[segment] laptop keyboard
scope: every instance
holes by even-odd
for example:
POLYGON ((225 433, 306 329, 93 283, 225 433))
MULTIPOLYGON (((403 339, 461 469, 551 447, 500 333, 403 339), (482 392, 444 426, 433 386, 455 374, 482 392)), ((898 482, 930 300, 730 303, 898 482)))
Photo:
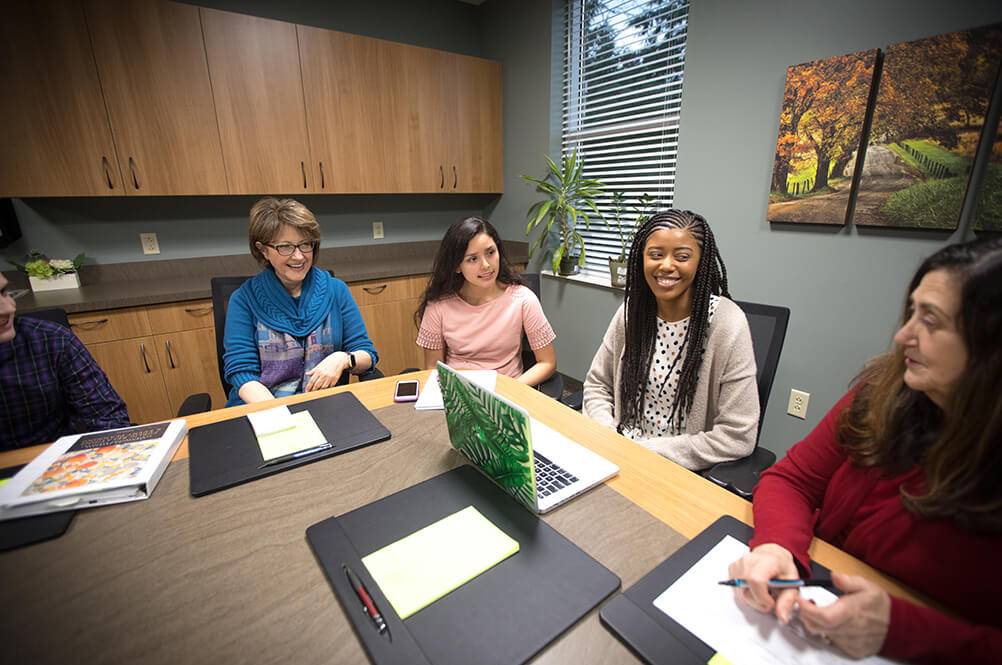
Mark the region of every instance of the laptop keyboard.
POLYGON ((534 464, 536 477, 537 493, 538 497, 545 497, 579 480, 577 478, 539 453, 534 451, 534 464))

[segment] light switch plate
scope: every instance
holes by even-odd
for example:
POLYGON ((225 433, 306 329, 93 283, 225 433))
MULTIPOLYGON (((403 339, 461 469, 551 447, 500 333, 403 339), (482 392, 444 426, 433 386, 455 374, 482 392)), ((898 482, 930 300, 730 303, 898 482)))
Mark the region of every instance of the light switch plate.
POLYGON ((384 239, 384 230, 382 221, 374 221, 372 225, 373 235, 373 239, 384 239))

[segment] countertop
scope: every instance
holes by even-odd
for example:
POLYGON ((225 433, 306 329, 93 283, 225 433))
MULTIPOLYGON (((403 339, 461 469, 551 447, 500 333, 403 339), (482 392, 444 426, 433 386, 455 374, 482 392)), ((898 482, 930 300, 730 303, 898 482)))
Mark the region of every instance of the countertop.
MULTIPOLYGON (((23 312, 51 308, 61 308, 68 313, 75 313, 211 298, 210 277, 254 274, 260 269, 249 255, 239 255, 86 266, 80 270, 81 288, 39 292, 26 292, 17 299, 17 310, 23 312)), ((322 248, 317 263, 318 267, 333 271, 337 277, 349 283, 430 273, 439 242, 434 241, 415 242, 332 248, 322 248)), ((505 241, 505 248, 510 264, 527 263, 528 243, 505 241)), ((14 289, 27 283, 22 274, 5 272, 14 289)))

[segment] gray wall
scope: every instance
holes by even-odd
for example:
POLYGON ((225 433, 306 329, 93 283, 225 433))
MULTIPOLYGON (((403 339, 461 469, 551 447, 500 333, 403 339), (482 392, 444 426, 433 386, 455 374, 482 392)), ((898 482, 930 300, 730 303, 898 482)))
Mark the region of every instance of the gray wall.
MULTIPOLYGON (((15 209, 21 223, 24 238, 0 252, 0 256, 20 261, 29 250, 38 250, 55 257, 72 256, 82 251, 100 263, 112 263, 246 253, 247 212, 256 197, 219 196, 215 197, 156 197, 15 199, 15 209), (162 254, 143 256, 138 233, 157 232, 162 254)), ((198 0, 194 4, 472 55, 481 55, 480 8, 457 0, 369 0, 365 3, 312 0, 198 0)), ((323 230, 325 245, 353 245, 439 239, 450 223, 463 216, 480 214, 498 198, 494 196, 331 196, 316 195, 300 197, 317 215, 323 230), (384 221, 385 239, 372 241, 371 222, 384 221)))
MULTIPOLYGON (((790 306, 793 316, 765 420, 762 443, 781 454, 810 430, 838 398, 866 359, 888 348, 905 294, 904 288, 919 260, 948 241, 949 235, 878 231, 771 228, 764 217, 786 67, 797 63, 1002 20, 1002 3, 898 0, 829 2, 818 0, 761 0, 752 3, 729 0, 691 0, 675 204, 702 212, 712 224, 729 270, 731 289, 735 298, 790 306), (812 395, 806 422, 784 414, 790 388, 804 389, 812 395)), ((556 330, 559 367, 567 375, 583 377, 611 315, 621 298, 607 289, 546 278, 542 295, 545 309, 556 330)), ((549 57, 549 46, 537 41, 517 56, 527 71, 537 71, 549 57)), ((550 107, 533 99, 531 108, 520 109, 527 125, 538 127, 549 121, 550 107)), ((525 204, 509 211, 504 198, 494 219, 514 233, 516 217, 524 220, 525 204)), ((515 152, 532 150, 519 136, 506 136, 506 148, 515 152)), ((535 92, 543 86, 533 78, 528 86, 535 92)), ((506 89, 508 97, 520 97, 519 91, 506 89)), ((484 39, 485 50, 492 41, 487 30, 484 39)), ((494 0, 488 6, 507 4, 494 0)))

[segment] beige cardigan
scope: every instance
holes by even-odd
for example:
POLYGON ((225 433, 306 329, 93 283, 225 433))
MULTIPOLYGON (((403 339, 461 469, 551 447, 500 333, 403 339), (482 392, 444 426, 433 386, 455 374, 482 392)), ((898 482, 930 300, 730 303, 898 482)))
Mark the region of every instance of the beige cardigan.
MULTIPOLYGON (((676 436, 651 438, 638 443, 689 469, 698 470, 707 468, 717 463, 745 457, 754 450, 759 418, 759 405, 756 380, 756 367, 749 327, 743 311, 729 299, 721 297, 710 324, 706 349, 692 407, 686 419, 686 433, 676 436)), ((619 384, 625 345, 625 316, 622 304, 610 323, 601 345, 594 358, 584 384, 583 412, 601 424, 616 429, 622 399, 619 384)))

